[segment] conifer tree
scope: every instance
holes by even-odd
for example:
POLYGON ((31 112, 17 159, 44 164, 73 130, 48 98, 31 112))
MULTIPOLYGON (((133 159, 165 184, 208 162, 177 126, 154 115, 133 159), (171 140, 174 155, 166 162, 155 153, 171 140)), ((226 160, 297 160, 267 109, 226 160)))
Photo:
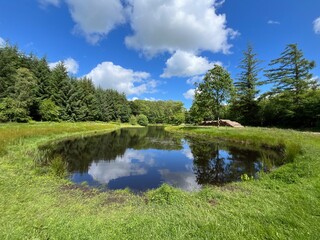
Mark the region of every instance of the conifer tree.
POLYGON ((270 93, 273 94, 277 94, 285 91, 293 95, 293 97, 296 103, 299 101, 300 95, 304 93, 309 89, 313 87, 315 83, 312 79, 312 75, 310 72, 315 66, 315 62, 307 60, 303 55, 303 52, 298 48, 297 44, 289 44, 281 54, 279 58, 272 60, 270 64, 268 64, 274 68, 267 70, 265 75, 268 79, 265 83, 273 83, 274 87, 270 93))
POLYGON ((68 101, 71 93, 71 83, 69 78, 67 72, 66 68, 63 63, 59 63, 52 71, 50 81, 50 98, 60 109, 60 118, 63 120, 71 120, 70 111, 68 111, 67 106, 68 101))
POLYGON ((0 99, 3 98, 8 97, 8 95, 12 92, 14 83, 14 75, 15 75, 18 68, 20 68, 20 61, 18 48, 10 46, 8 44, 4 47, 0 49, 0 99))
POLYGON ((253 51, 252 45, 248 45, 247 50, 243 52, 244 56, 239 66, 242 70, 239 76, 238 80, 235 84, 237 95, 232 107, 233 111, 236 111, 240 119, 237 120, 244 124, 253 125, 257 124, 256 118, 256 114, 258 110, 258 104, 256 100, 259 91, 256 87, 262 84, 259 81, 258 76, 259 70, 260 72, 259 65, 260 61, 257 59, 256 55, 253 51))

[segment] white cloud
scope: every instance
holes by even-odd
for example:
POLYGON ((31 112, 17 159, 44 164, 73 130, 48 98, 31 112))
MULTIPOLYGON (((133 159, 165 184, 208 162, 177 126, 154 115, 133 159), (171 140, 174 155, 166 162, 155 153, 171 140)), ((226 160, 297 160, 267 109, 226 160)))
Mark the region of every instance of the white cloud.
POLYGON ((320 17, 318 17, 318 18, 314 20, 313 25, 314 31, 316 34, 320 34, 320 17))
POLYGON ((190 77, 187 81, 187 84, 191 85, 195 85, 195 84, 200 82, 204 79, 204 75, 198 75, 200 76, 195 76, 191 78, 190 77))
POLYGON ((157 99, 153 97, 149 97, 151 98, 144 98, 145 101, 160 101, 160 99, 157 99))
POLYGON ((164 69, 164 73, 160 76, 166 78, 167 78, 175 76, 180 77, 189 77, 203 74, 210 69, 216 64, 222 65, 218 62, 209 62, 206 58, 194 55, 194 54, 188 52, 180 51, 176 51, 166 62, 166 68, 164 69))
POLYGON ((140 100, 139 99, 138 97, 133 97, 128 99, 130 101, 140 100))
POLYGON ((226 27, 226 15, 216 13, 217 0, 204 0, 200 1, 188 0, 181 1, 165 0, 150 1, 142 0, 128 0, 131 4, 130 19, 132 28, 134 32, 133 36, 128 36, 125 40, 127 46, 138 50, 142 50, 147 56, 152 56, 158 53, 167 51, 172 52, 179 50, 193 52, 197 52, 203 50, 208 50, 214 52, 219 52, 228 53, 231 47, 228 42, 229 38, 232 38, 238 34, 235 31, 226 27))
POLYGON ((196 176, 195 175, 191 169, 191 171, 183 172, 173 172, 167 169, 162 169, 158 171, 161 175, 164 180, 165 178, 165 182, 175 187, 177 187, 183 189, 187 191, 193 191, 198 190, 202 187, 197 182, 196 176))
MULTIPOLYGON (((148 98, 146 97, 144 98, 143 99, 143 100, 148 101, 163 101, 161 99, 157 99, 153 97, 148 98)), ((141 100, 140 98, 136 97, 132 97, 131 99, 127 99, 130 101, 141 100)))
MULTIPOLYGON (((140 163, 144 162, 148 164, 145 160, 145 156, 138 152, 133 150, 127 149, 123 156, 119 156, 113 161, 100 161, 96 163, 92 163, 89 168, 88 172, 93 178, 95 180, 103 184, 108 184, 112 180, 122 177, 131 176, 142 175, 147 172, 146 168, 140 163), (138 161, 138 163, 133 163, 133 161, 138 161)), ((153 165, 152 164, 152 159, 150 159, 149 164, 153 165)))
POLYGON ((123 92, 128 95, 132 95, 133 94, 138 95, 144 93, 148 93, 153 92, 157 84, 156 81, 150 79, 150 74, 146 72, 136 72, 130 69, 124 68, 118 65, 115 65, 111 62, 103 62, 97 65, 87 76, 87 77, 91 78, 94 84, 101 87, 105 89, 114 89, 120 92, 123 92))
POLYGON ((280 22, 278 21, 270 20, 269 19, 267 23, 271 25, 280 25, 280 22))
POLYGON ((6 43, 6 41, 2 38, 0 36, 0 48, 1 48, 5 47, 6 43))
POLYGON ((188 91, 183 94, 183 95, 186 99, 190 99, 193 100, 195 95, 195 89, 189 89, 188 91))
POLYGON ((69 58, 65 60, 64 63, 68 72, 74 74, 78 73, 79 67, 79 66, 78 62, 71 58, 69 58))
MULTIPOLYGON (((190 148, 184 148, 182 151, 182 152, 188 159, 193 160, 194 158, 193 154, 192 153, 190 148)), ((192 167, 191 168, 192 170, 192 167)))
POLYGON ((38 3, 39 1, 41 7, 45 7, 49 5, 54 5, 52 6, 58 7, 60 4, 60 0, 38 0, 38 3))
POLYGON ((68 58, 62 61, 54 62, 48 64, 50 68, 51 69, 52 69, 60 63, 63 63, 69 73, 73 74, 77 74, 79 69, 79 65, 77 61, 72 58, 68 58))
POLYGON ((125 15, 123 7, 120 0, 92 0, 88 1, 84 0, 66 0, 70 10, 72 18, 76 24, 75 28, 75 32, 81 34, 85 36, 88 42, 95 44, 104 37, 119 24, 123 24, 125 21, 125 15))

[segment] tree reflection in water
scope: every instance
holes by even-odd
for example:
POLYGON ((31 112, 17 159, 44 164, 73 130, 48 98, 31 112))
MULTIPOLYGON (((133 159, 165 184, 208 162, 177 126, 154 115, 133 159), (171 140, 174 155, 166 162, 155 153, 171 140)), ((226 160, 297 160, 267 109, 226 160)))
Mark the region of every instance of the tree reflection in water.
MULTIPOLYGON (((160 186, 164 182, 186 190, 198 189, 202 185, 209 184, 220 185, 227 182, 240 180, 242 173, 253 177, 259 170, 266 170, 267 165, 262 160, 260 151, 233 145, 228 145, 223 142, 214 142, 197 138, 185 138, 164 131, 162 127, 149 127, 145 128, 133 128, 123 129, 104 135, 70 139, 44 147, 49 152, 49 158, 59 155, 68 162, 68 168, 72 180, 78 183, 86 181, 93 186, 106 186, 111 189, 120 189, 128 187, 135 191, 142 191, 160 186)), ((264 152, 265 156, 272 156, 267 159, 274 159, 274 155, 264 152)))
POLYGON ((207 184, 213 184, 217 185, 232 181, 239 180, 242 174, 246 173, 251 176, 254 176, 256 172, 261 169, 262 165, 259 161, 260 160, 260 156, 259 152, 232 146, 226 146, 225 144, 217 142, 200 141, 195 139, 188 139, 191 151, 194 157, 194 168, 193 168, 197 178, 197 182, 202 185, 207 184))

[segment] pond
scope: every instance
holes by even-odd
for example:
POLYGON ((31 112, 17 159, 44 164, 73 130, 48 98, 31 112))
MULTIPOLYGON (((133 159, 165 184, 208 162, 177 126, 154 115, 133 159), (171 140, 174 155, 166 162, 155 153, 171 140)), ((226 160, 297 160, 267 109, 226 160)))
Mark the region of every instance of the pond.
POLYGON ((258 150, 228 144, 224 142, 211 141, 204 139, 185 137, 164 131, 164 127, 148 127, 144 128, 126 128, 103 135, 66 140, 46 147, 50 149, 50 156, 60 155, 67 163, 70 178, 74 183, 81 184, 85 181, 89 186, 112 190, 128 188, 135 192, 140 192, 159 187, 163 182, 188 191, 196 190, 207 184, 218 185, 233 181, 240 181, 243 174, 255 177, 259 171, 266 171, 275 166, 278 158, 276 153, 260 149, 258 150))

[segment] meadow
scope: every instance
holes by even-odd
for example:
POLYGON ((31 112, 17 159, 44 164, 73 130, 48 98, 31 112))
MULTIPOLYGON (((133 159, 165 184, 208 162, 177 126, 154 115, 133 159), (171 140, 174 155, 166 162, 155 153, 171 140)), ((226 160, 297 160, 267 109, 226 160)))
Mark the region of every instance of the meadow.
POLYGON ((97 189, 91 189, 86 186, 76 186, 66 179, 58 176, 54 168, 39 166, 39 156, 38 147, 48 142, 73 136, 80 137, 85 135, 106 133, 127 125, 88 122, 86 123, 54 123, 0 124, 0 239, 207 239, 320 239, 320 135, 290 130, 255 128, 246 128, 240 129, 205 127, 168 127, 167 131, 207 138, 212 138, 244 144, 276 149, 283 152, 284 165, 267 174, 261 173, 259 179, 233 183, 218 187, 208 186, 197 192, 186 192, 166 185, 141 195, 136 195, 127 190, 101 192, 97 189))

